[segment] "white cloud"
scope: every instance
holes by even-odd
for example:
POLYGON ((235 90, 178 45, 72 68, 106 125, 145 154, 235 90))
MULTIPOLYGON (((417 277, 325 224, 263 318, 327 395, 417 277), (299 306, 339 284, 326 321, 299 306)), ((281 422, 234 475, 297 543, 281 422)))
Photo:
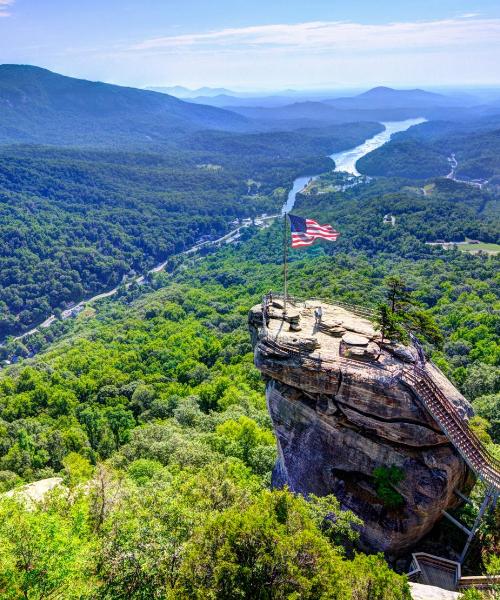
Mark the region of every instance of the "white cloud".
POLYGON ((16 0, 0 0, 0 17, 6 17, 10 16, 11 13, 8 11, 8 7, 13 5, 15 1, 16 0))
POLYGON ((426 51, 432 49, 475 46, 483 47, 488 44, 498 45, 500 38, 500 19, 477 18, 475 13, 447 19, 422 22, 399 22, 375 25, 338 21, 318 21, 293 24, 278 24, 224 29, 207 32, 168 36, 145 40, 132 46, 129 50, 146 52, 167 53, 174 51, 195 52, 212 50, 265 49, 269 51, 282 49, 331 53, 343 52, 368 54, 372 52, 421 50, 426 51))

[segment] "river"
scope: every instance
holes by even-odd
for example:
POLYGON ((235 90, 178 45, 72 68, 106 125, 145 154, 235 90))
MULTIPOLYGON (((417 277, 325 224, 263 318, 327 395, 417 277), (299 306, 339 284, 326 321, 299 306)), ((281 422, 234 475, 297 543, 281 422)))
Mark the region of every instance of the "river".
MULTIPOLYGON (((329 156, 335 163, 335 171, 343 171, 355 175, 359 175, 355 167, 357 160, 366 154, 381 146, 388 141, 394 133, 405 130, 412 126, 427 121, 422 118, 382 123, 386 129, 358 146, 329 156)), ((296 178, 282 209, 282 214, 290 212, 294 206, 297 193, 303 190, 312 179, 316 179, 320 175, 311 175, 296 178)), ((239 233, 246 226, 240 226, 217 240, 196 245, 180 254, 191 254, 198 251, 203 245, 216 245, 239 233)), ((15 338, 17 341, 37 332, 39 327, 44 329, 50 327, 56 320, 56 315, 52 315, 29 331, 15 338)), ((77 309, 97 300, 112 296, 117 293, 119 286, 113 289, 82 301, 70 310, 77 309)), ((166 262, 164 262, 152 269, 147 273, 155 273, 164 269, 166 262)), ((138 277, 133 281, 143 283, 145 275, 138 277)), ((271 219, 278 215, 266 216, 262 214, 261 219, 271 219)), ((0 340, 0 346, 4 344, 6 340, 0 340)))
MULTIPOLYGON (((356 168, 356 162, 363 156, 380 147, 390 140, 393 134, 399 132, 404 131, 415 125, 421 124, 427 120, 423 118, 416 118, 401 121, 383 122, 384 130, 357 146, 329 156, 336 165, 334 171, 341 172, 346 172, 356 176, 360 175, 356 168)), ((294 207, 297 193, 301 192, 311 180, 317 179, 320 175, 310 175, 297 178, 293 183, 293 186, 288 195, 287 200, 282 208, 282 214, 290 212, 294 207)))

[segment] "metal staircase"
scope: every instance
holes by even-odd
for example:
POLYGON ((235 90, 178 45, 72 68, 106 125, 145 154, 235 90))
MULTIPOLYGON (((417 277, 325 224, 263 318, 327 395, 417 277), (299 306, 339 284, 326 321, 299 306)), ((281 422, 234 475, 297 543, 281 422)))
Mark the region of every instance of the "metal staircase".
POLYGON ((411 386, 426 408, 439 425, 449 440, 478 477, 488 485, 500 492, 500 461, 488 451, 460 414, 455 406, 433 381, 425 370, 420 367, 406 368, 402 370, 400 377, 403 382, 411 386))
MULTIPOLYGON (((415 367, 411 369, 403 369, 401 373, 401 380, 411 386, 428 411, 439 425, 449 440, 479 479, 483 481, 487 487, 484 497, 472 527, 469 529, 444 510, 442 514, 467 535, 466 543, 459 558, 462 564, 482 520, 488 510, 494 510, 500 494, 500 461, 488 451, 460 414, 455 406, 421 367, 415 367)), ((472 503, 469 499, 458 493, 464 500, 472 503)))

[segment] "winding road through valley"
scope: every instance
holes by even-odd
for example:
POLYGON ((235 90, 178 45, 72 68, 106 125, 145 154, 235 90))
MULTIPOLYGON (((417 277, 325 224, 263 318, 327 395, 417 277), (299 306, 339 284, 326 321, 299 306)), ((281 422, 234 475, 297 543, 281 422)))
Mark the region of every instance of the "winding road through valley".
MULTIPOLYGON (((356 176, 360 175, 356 168, 356 163, 361 157, 378 148, 390 140, 394 133, 404 131, 413 126, 425 122, 425 118, 418 118, 401 121, 387 122, 382 123, 386 129, 357 146, 329 156, 335 164, 335 171, 349 173, 356 176)), ((218 239, 199 243, 175 256, 180 256, 194 254, 205 247, 211 247, 230 242, 238 238, 241 230, 249 226, 247 222, 230 231, 218 239)), ((311 180, 318 178, 320 174, 299 177, 295 179, 286 201, 283 206, 281 214, 290 212, 295 204, 297 194, 303 190, 311 180)), ((77 312, 87 305, 112 296, 117 293, 122 284, 112 289, 83 300, 63 313, 69 316, 77 312)), ((16 340, 21 340, 51 326, 56 320, 56 316, 52 314, 45 320, 21 335, 14 338, 16 340)), ((127 288, 134 283, 142 284, 147 276, 162 271, 170 259, 166 260, 142 275, 125 283, 127 288)), ((266 221, 277 217, 280 215, 272 215, 262 214, 257 220, 266 221)), ((0 345, 4 344, 6 340, 1 340, 0 345)))

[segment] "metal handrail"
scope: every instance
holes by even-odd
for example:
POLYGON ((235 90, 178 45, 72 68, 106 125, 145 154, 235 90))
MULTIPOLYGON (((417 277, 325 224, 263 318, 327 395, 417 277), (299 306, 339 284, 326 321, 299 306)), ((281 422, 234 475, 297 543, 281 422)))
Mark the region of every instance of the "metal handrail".
MULTIPOLYGON (((309 352, 302 350, 298 347, 272 338, 269 333, 260 338, 260 342, 270 347, 276 351, 285 353, 287 355, 295 356, 299 358, 311 361, 324 366, 325 363, 343 364, 360 368, 362 365, 359 361, 355 361, 328 352, 319 354, 316 356, 310 355, 315 350, 309 352)), ((396 372, 380 364, 372 363, 369 366, 381 371, 386 371, 387 375, 394 377, 396 372)))
POLYGON ((423 369, 417 367, 413 370, 423 379, 419 382, 422 383, 424 379, 426 385, 430 387, 433 395, 437 396, 438 400, 448 411, 456 423, 466 434, 470 435, 471 439, 480 450, 488 455, 492 462, 496 463, 496 466, 500 467, 500 462, 482 443, 473 431, 468 426, 464 420, 462 419, 455 406, 423 369))
MULTIPOLYGON (((286 298, 287 302, 291 303, 322 302, 328 304, 332 304, 333 301, 335 305, 346 309, 358 316, 368 318, 372 318, 375 314, 374 310, 356 304, 330 299, 314 297, 305 298, 301 298, 294 296, 287 295, 286 298)), ((263 297, 268 301, 274 299, 284 300, 285 296, 284 293, 271 291, 263 297)))
POLYGON ((500 462, 486 447, 461 417, 453 403, 452 403, 423 369, 415 367, 413 374, 407 369, 403 369, 402 376, 403 382, 405 378, 416 387, 423 385, 427 392, 443 411, 446 417, 446 422, 429 405, 429 401, 422 392, 416 389, 417 394, 421 395, 426 407, 444 431, 449 439, 474 470, 489 483, 500 489, 500 462), (462 435, 465 443, 458 438, 462 435), (450 426, 456 431, 450 432, 450 426))

